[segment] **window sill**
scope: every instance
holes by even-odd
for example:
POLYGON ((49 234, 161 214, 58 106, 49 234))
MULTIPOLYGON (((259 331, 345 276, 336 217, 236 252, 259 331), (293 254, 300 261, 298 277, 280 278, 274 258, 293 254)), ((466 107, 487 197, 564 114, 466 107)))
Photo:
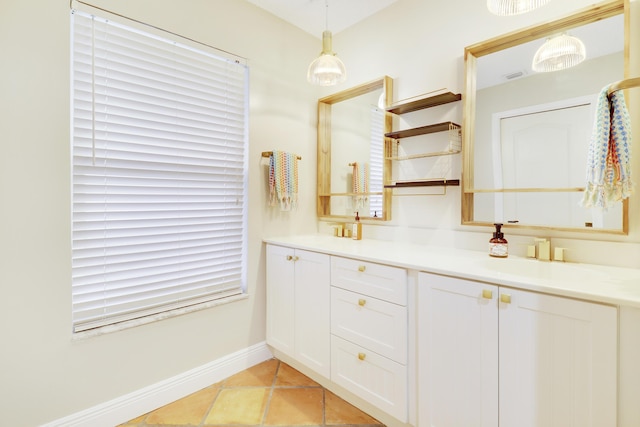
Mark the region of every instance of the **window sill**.
POLYGON ((74 341, 78 341, 103 335, 152 323, 158 321, 175 317, 194 312, 250 298, 246 292, 241 294, 190 306, 172 310, 136 319, 126 321, 89 330, 73 333, 72 337, 74 341))

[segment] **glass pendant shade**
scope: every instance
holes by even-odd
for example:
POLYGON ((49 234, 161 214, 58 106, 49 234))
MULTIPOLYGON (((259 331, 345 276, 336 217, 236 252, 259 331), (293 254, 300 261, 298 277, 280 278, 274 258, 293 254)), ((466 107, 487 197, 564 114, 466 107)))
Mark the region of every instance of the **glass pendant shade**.
POLYGON ((314 60, 310 65, 308 69, 307 78, 308 82, 316 85, 325 86, 331 86, 346 81, 346 70, 344 65, 340 59, 332 52, 332 34, 328 30, 323 32, 323 49, 319 57, 314 60))
POLYGON ((526 13, 538 8, 546 4, 551 0, 487 0, 487 7, 491 13, 500 16, 511 16, 526 13))
POLYGON ((537 72, 550 72, 557 71, 569 68, 579 64, 586 58, 585 46, 580 39, 566 34, 563 34, 547 39, 543 45, 538 49, 534 57, 532 65, 533 70, 537 72))

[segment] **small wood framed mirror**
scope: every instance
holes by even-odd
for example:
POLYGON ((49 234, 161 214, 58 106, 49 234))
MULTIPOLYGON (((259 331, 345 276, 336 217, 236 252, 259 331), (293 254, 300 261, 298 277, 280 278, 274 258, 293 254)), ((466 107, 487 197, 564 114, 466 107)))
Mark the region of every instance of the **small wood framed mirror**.
POLYGON ((336 93, 318 100, 318 119, 317 212, 319 218, 341 219, 353 219, 357 211, 361 219, 372 220, 389 220, 391 216, 391 190, 383 187, 389 181, 390 161, 386 159, 388 144, 384 135, 391 131, 392 119, 385 109, 389 104, 392 97, 392 87, 393 81, 388 75, 379 79, 336 93), (362 184, 358 188, 354 188, 354 175, 362 184))

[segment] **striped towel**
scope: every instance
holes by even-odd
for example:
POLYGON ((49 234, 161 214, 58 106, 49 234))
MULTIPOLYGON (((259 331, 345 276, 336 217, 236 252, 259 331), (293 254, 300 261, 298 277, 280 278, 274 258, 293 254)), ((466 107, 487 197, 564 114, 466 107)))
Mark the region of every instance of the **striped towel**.
POLYGON ((631 122, 626 106, 623 91, 617 91, 607 96, 608 86, 601 90, 599 95, 595 120, 589 148, 587 164, 587 182, 581 205, 585 207, 600 207, 606 209, 612 204, 629 197, 633 189, 631 178, 630 154, 631 146, 631 122))
POLYGON ((352 184, 352 192, 356 194, 353 198, 354 204, 356 209, 362 209, 368 200, 369 186, 369 172, 368 163, 353 163, 352 184), (358 193, 364 193, 363 195, 359 195, 358 193))
POLYGON ((297 155, 281 151, 273 150, 272 154, 270 158, 269 171, 270 206, 280 205, 281 210, 288 211, 293 208, 297 208, 298 198, 298 174, 297 155))

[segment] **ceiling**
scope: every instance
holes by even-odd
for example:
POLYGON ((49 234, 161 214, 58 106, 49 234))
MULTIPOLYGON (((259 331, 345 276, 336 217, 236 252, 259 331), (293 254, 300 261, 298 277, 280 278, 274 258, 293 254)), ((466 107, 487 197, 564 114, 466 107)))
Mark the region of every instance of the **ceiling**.
POLYGON ((251 3, 275 15, 320 39, 324 30, 329 29, 334 35, 347 28, 389 6, 399 0, 246 0, 251 3))
MULTIPOLYGON (((322 32, 328 28, 334 35, 397 2, 399 0, 246 0, 301 29, 321 40, 322 32)), ((528 43, 518 49, 509 49, 480 59, 485 63, 478 75, 478 87, 480 88, 503 83, 508 80, 507 76, 522 73, 522 77, 533 74, 531 67, 531 60, 537 48, 543 40, 528 43)), ((582 39, 587 46, 587 57, 592 58, 619 50, 624 42, 622 15, 580 28, 574 28, 570 33, 582 39)))

